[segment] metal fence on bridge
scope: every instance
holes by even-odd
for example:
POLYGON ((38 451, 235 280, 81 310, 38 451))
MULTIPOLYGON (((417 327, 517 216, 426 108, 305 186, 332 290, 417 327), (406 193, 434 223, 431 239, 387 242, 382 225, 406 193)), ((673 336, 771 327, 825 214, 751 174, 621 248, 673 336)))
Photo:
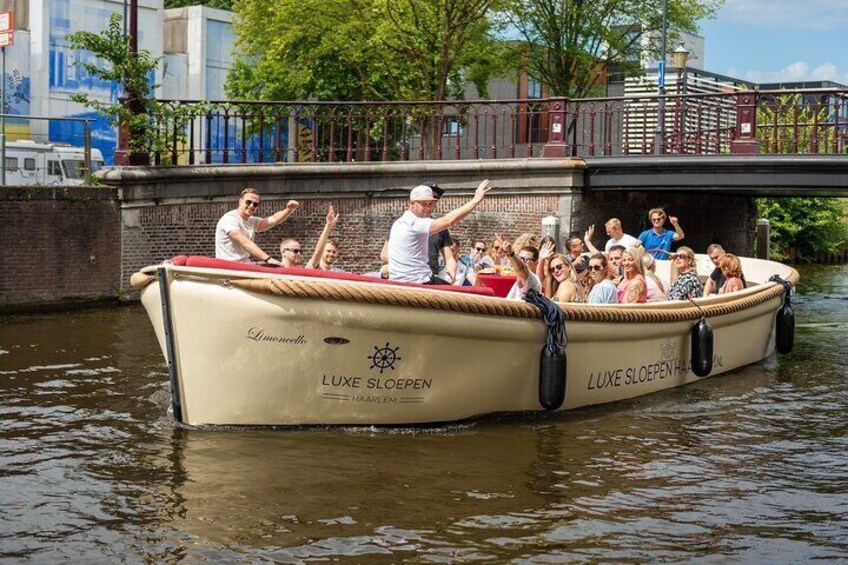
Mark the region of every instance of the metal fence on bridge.
POLYGON ((153 154, 153 164, 392 161, 403 160, 465 160, 528 157, 670 155, 709 155, 739 153, 845 154, 848 149, 848 90, 828 89, 679 95, 655 96, 578 99, 551 98, 543 99, 424 102, 319 102, 163 101, 169 110, 151 119, 168 137, 167 149, 153 154), (665 120, 657 120, 662 107, 665 120))

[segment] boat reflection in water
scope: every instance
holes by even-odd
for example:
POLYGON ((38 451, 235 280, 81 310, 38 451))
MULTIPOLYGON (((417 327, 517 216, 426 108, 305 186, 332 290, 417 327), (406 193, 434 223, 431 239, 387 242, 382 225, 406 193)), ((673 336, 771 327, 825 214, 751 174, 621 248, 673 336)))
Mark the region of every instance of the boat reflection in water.
MULTIPOLYGON (((687 387, 687 405, 681 406, 673 391, 611 407, 597 407, 542 417, 488 419, 475 424, 426 430, 351 428, 329 430, 175 429, 173 433, 172 488, 167 495, 176 503, 169 526, 194 540, 186 555, 199 552, 218 560, 246 554, 288 563, 306 559, 360 556, 364 563, 391 562, 414 555, 452 560, 490 555, 499 559, 536 553, 551 555, 556 545, 565 556, 606 551, 608 556, 632 557, 644 550, 637 539, 615 541, 614 531, 633 532, 628 520, 641 518, 653 503, 643 489, 681 491, 678 509, 702 503, 700 493, 687 499, 686 484, 702 485, 707 475, 733 476, 732 463, 700 458, 711 449, 690 428, 706 417, 719 421, 725 409, 732 426, 735 403, 716 405, 721 398, 741 398, 768 379, 767 371, 748 368, 744 379, 721 378, 687 387), (684 452, 694 465, 688 477, 670 472, 669 460, 679 460, 684 452), (599 546, 597 536, 604 529, 607 541, 599 546)), ((709 488, 735 488, 724 477, 709 488)), ((672 530, 665 533, 670 545, 680 544, 672 530)))

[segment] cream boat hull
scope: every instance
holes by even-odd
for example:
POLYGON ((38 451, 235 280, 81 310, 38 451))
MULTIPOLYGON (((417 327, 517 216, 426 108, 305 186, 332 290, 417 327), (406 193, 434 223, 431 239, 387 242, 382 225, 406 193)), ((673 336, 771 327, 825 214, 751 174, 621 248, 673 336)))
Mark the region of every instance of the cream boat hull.
MULTIPOLYGON (((415 424, 454 421, 495 413, 543 410, 539 400, 539 361, 547 330, 541 319, 370 303, 351 300, 265 294, 233 285, 232 278, 263 280, 294 278, 186 267, 168 267, 165 272, 170 331, 166 331, 161 280, 142 289, 142 300, 170 366, 178 420, 191 425, 415 424)), ((654 305, 600 307, 592 305, 562 305, 569 317, 565 400, 560 411, 632 398, 700 380, 691 370, 690 331, 698 316, 690 303, 663 303, 654 305), (597 319, 598 308, 609 313, 604 321, 597 319)), ((778 285, 769 282, 734 294, 698 300, 714 330, 713 375, 732 371, 773 354, 775 341, 775 314, 784 301, 778 285)), ((777 263, 745 260, 748 281, 766 280, 772 273, 797 281, 797 272, 777 263)), ((366 283, 331 281, 322 284, 345 291, 379 286, 366 283)), ((390 288, 389 292, 423 297, 451 294, 437 291, 390 288)), ((504 299, 473 297, 486 307, 505 303, 504 299)))

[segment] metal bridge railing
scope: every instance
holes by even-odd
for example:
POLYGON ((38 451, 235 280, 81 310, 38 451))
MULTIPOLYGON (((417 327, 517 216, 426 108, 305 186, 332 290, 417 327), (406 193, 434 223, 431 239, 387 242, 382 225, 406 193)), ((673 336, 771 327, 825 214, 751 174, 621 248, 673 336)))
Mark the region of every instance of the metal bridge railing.
POLYGON ((657 95, 583 99, 565 98, 420 102, 280 102, 163 100, 167 111, 151 118, 155 126, 169 135, 168 147, 151 155, 154 164, 393 161, 404 160, 463 160, 531 157, 669 155, 710 155, 740 153, 810 153, 845 154, 848 143, 848 89, 809 90, 665 95, 664 120, 657 120, 661 105, 657 95))

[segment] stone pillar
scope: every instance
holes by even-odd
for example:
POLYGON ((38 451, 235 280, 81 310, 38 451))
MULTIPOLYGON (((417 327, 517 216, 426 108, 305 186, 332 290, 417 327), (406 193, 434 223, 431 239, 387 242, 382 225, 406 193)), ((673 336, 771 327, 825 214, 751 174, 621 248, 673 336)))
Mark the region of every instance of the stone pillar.
POLYGON ((759 150, 759 143, 756 138, 757 98, 755 93, 751 92, 745 92, 737 94, 737 114, 736 137, 731 143, 731 154, 757 154, 759 150))
POLYGON ((548 216, 542 219, 542 231, 541 235, 544 237, 548 236, 552 237, 555 241, 559 242, 560 224, 560 218, 556 216, 548 216))
POLYGON ((562 158, 568 156, 570 151, 566 143, 567 127, 568 100, 563 98, 551 101, 549 107, 549 131, 548 140, 543 149, 543 157, 548 158, 562 158))

